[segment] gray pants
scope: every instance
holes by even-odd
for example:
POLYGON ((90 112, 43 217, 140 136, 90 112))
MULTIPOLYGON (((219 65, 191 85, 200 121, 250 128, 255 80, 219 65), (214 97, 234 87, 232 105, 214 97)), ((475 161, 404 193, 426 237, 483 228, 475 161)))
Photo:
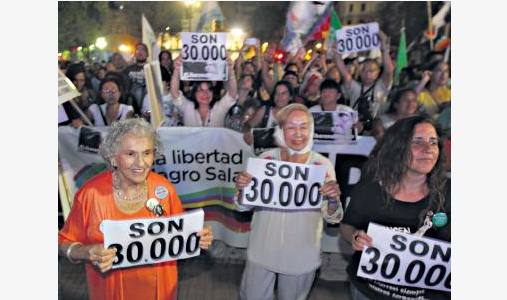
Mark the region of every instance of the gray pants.
POLYGON ((299 275, 287 275, 274 272, 268 270, 247 260, 245 269, 242 277, 240 289, 240 300, 269 300, 273 299, 275 281, 278 276, 277 295, 277 300, 304 300, 308 295, 313 284, 315 276, 315 271, 313 271, 299 275))

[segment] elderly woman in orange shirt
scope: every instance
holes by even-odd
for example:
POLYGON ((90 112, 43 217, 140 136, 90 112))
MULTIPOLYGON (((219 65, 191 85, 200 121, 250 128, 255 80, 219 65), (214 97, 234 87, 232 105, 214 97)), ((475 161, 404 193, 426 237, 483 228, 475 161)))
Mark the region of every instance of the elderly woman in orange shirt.
MULTIPOLYGON (((145 207, 147 199, 157 198, 167 217, 184 211, 175 189, 166 178, 151 171, 156 153, 160 151, 161 144, 158 136, 150 124, 142 119, 129 119, 113 123, 111 130, 99 148, 99 152, 106 162, 110 170, 97 175, 85 183, 76 195, 71 211, 65 224, 58 237, 58 251, 61 256, 65 256, 72 262, 84 262, 86 267, 89 295, 90 299, 176 299, 177 289, 177 270, 176 261, 171 261, 120 269, 111 270, 116 254, 116 248, 104 249, 104 236, 99 228, 102 220, 120 220, 154 218, 154 213, 145 207)), ((196 235, 200 237, 199 246, 205 250, 209 247, 213 239, 211 227, 206 226, 196 235)))

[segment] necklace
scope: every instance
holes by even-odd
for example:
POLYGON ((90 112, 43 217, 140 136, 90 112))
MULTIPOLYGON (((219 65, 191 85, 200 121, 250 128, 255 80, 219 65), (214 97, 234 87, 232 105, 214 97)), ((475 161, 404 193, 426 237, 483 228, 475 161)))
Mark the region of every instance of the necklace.
POLYGON ((141 188, 137 188, 135 192, 135 193, 129 195, 121 190, 119 182, 119 178, 117 172, 113 172, 113 187, 114 195, 116 200, 123 200, 127 202, 137 202, 141 200, 143 201, 146 200, 147 196, 147 182, 145 179, 144 181, 141 188))

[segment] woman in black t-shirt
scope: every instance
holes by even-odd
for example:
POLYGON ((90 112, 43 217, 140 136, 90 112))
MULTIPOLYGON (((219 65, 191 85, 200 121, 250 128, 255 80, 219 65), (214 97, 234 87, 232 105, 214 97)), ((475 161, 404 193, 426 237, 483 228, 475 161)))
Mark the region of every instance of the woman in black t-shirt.
POLYGON ((350 203, 346 209, 344 218, 340 227, 342 234, 355 251, 352 262, 347 269, 351 280, 351 299, 423 299, 450 299, 450 292, 402 286, 363 278, 356 276, 363 246, 371 247, 373 239, 366 233, 370 221, 385 226, 394 230, 412 233, 450 242, 451 236, 451 214, 450 181, 447 180, 444 165, 444 155, 438 127, 431 118, 423 116, 414 116, 399 120, 387 130, 383 139, 376 145, 364 169, 362 182, 352 192, 350 203), (441 217, 438 221, 446 220, 444 222, 436 222, 435 216, 441 217))

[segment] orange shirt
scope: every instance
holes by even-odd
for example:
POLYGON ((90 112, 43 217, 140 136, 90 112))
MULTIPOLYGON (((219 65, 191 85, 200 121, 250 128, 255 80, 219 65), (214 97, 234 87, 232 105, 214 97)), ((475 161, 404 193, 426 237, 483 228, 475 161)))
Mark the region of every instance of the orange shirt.
MULTIPOLYGON (((90 299, 132 300, 145 299, 176 299, 177 291, 177 261, 171 261, 156 264, 111 270, 103 274, 95 269, 88 261, 86 267, 89 295, 90 299)), ((144 207, 139 211, 133 214, 125 214, 117 208, 112 191, 112 173, 108 171, 96 176, 86 182, 76 194, 72 208, 63 228, 59 233, 58 242, 69 241, 76 241, 87 244, 103 243, 103 235, 99 228, 101 221, 106 219, 113 220, 124 220, 142 218, 154 218, 154 214, 144 207)), ((174 187, 163 176, 150 172, 147 179, 149 198, 156 198, 163 207, 165 212, 164 217, 184 212, 182 205, 174 187), (155 196, 155 189, 161 186, 165 187, 168 192, 166 197, 161 199, 155 196)))

